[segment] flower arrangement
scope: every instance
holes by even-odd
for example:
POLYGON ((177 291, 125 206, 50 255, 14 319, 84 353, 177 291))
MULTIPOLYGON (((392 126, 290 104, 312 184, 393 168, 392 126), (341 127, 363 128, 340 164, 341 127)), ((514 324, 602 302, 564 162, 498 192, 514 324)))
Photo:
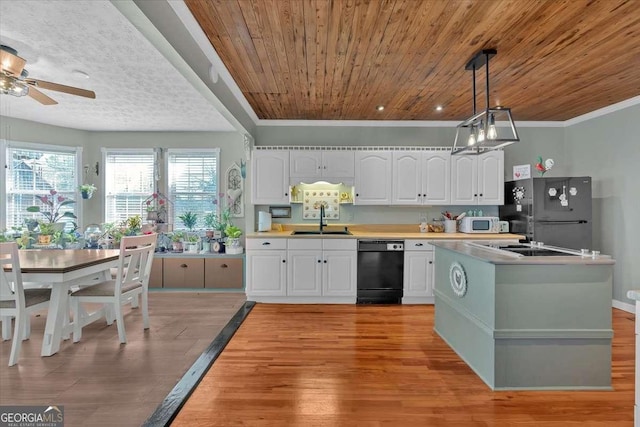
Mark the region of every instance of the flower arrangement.
POLYGON ((37 206, 31 206, 26 209, 29 212, 40 212, 47 219, 49 223, 55 223, 64 218, 71 218, 76 219, 77 217, 71 212, 67 211, 61 212, 61 208, 75 203, 75 201, 58 194, 56 190, 49 190, 49 195, 40 196, 36 196, 43 205, 43 207, 37 206))

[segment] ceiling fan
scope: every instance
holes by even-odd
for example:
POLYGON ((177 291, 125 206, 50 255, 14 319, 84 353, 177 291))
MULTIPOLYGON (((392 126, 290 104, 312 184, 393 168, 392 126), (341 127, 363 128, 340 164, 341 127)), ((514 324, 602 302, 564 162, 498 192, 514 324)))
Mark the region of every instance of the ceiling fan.
POLYGON ((46 89, 94 99, 96 97, 95 92, 79 88, 45 81, 28 77, 28 71, 24 68, 26 60, 18 56, 16 50, 8 46, 0 45, 0 62, 1 66, 0 75, 0 93, 21 97, 26 95, 44 105, 56 105, 56 101, 43 93, 38 89, 46 89))

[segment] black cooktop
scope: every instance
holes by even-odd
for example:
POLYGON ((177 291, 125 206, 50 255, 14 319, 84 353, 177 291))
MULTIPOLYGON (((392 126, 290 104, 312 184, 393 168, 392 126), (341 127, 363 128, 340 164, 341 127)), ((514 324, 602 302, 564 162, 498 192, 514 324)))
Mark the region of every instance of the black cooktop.
POLYGON ((524 256, 578 256, 563 252, 552 250, 542 247, 537 248, 526 245, 507 245, 503 246, 499 246, 499 249, 523 255, 524 256))

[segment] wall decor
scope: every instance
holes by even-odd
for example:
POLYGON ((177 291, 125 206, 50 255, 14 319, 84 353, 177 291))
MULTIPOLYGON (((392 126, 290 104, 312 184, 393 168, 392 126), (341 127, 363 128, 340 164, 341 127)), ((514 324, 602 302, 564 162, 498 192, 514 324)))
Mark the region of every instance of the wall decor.
POLYGON ((237 163, 233 163, 227 170, 225 174, 226 180, 226 195, 228 199, 228 204, 230 211, 232 217, 244 217, 244 181, 242 177, 241 168, 237 163))
POLYGON ((303 219, 320 219, 320 214, 321 206, 324 206, 325 214, 324 219, 333 220, 339 219, 340 205, 340 193, 338 190, 324 189, 315 189, 311 190, 304 190, 303 197, 303 219))

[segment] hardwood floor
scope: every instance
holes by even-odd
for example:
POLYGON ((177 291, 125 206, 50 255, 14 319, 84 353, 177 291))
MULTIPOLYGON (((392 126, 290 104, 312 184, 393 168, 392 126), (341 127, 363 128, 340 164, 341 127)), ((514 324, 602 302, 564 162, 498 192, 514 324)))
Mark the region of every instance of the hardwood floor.
POLYGON ((330 426, 347 425, 370 426, 568 426, 632 426, 634 398, 634 315, 613 308, 614 339, 613 344, 613 391, 514 391, 492 392, 433 331, 434 306, 274 305, 257 304, 175 419, 172 426, 258 425, 263 426, 330 426))
POLYGON ((151 292, 149 300, 151 330, 143 331, 141 310, 125 308, 125 322, 128 344, 120 345, 115 324, 108 327, 102 320, 83 328, 82 340, 76 345, 70 340, 63 342, 60 352, 50 357, 39 357, 46 316, 32 317, 32 339, 23 342, 21 356, 15 367, 7 367, 11 341, 0 342, 0 405, 64 405, 66 427, 81 426, 139 426, 146 420, 228 321, 245 302, 245 295, 237 293, 187 293, 151 292))

